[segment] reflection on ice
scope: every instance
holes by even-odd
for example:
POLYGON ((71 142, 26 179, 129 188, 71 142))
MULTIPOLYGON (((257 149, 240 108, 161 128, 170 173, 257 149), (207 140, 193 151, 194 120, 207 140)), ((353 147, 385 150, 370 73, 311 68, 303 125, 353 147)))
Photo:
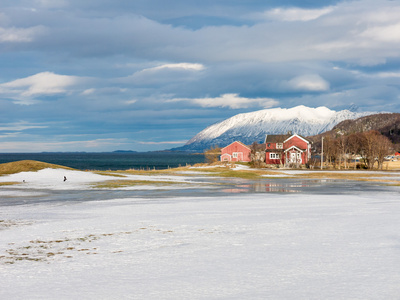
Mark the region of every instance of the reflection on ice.
POLYGON ((312 187, 313 185, 320 184, 323 180, 299 180, 295 181, 279 180, 270 180, 262 180, 253 182, 246 184, 239 184, 232 188, 227 188, 222 190, 223 192, 230 193, 271 193, 300 193, 306 188, 312 187))
POLYGON ((243 188, 232 188, 230 189, 222 189, 222 192, 227 193, 248 193, 248 190, 243 188))
POLYGON ((222 191, 226 193, 249 193, 253 192, 258 193, 266 193, 270 192, 279 193, 298 193, 301 191, 293 188, 302 186, 301 184, 285 183, 271 182, 267 182, 261 181, 263 182, 255 182, 250 184, 246 184, 238 185, 233 188, 223 189, 222 191))
POLYGON ((228 194, 275 193, 340 194, 356 194, 364 192, 385 192, 396 187, 389 187, 370 182, 362 182, 331 179, 307 179, 285 178, 264 178, 255 180, 238 178, 209 177, 201 176, 173 176, 169 175, 155 176, 129 175, 123 178, 129 180, 144 180, 148 183, 117 188, 94 188, 90 185, 101 180, 109 180, 109 177, 88 172, 81 172, 71 171, 67 175, 68 181, 64 182, 61 180, 66 172, 65 170, 55 170, 45 169, 40 172, 24 173, 1 177, 0 181, 6 182, 22 180, 28 178, 25 183, 8 186, 4 185, 0 187, 0 206, 12 206, 30 203, 53 202, 82 202, 131 198, 162 199, 171 198, 221 196, 228 194), (175 184, 155 184, 160 180, 170 182, 175 184))

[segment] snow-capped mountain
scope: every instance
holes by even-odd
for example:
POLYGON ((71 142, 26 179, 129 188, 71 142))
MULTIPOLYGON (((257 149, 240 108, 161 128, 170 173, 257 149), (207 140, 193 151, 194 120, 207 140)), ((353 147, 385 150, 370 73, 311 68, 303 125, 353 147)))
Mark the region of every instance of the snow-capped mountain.
POLYGON ((312 108, 301 105, 290 109, 282 108, 266 109, 248 113, 239 114, 218 123, 212 125, 203 130, 192 138, 182 147, 174 150, 197 151, 202 151, 216 145, 223 147, 237 140, 249 145, 255 142, 261 143, 264 141, 266 134, 284 134, 290 131, 304 136, 312 136, 332 129, 336 124, 348 119, 356 119, 360 117, 376 113, 377 112, 356 112, 349 110, 336 111, 323 107, 312 108))

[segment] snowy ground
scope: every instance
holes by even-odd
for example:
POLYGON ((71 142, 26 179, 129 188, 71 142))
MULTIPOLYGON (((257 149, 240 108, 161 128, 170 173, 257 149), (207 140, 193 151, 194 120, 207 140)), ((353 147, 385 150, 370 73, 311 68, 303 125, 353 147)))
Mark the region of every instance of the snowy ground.
POLYGON ((97 173, 80 171, 59 169, 43 169, 36 172, 23 172, 0 177, 0 182, 19 182, 18 188, 29 189, 41 189, 64 190, 89 189, 92 184, 109 180, 135 180, 158 181, 166 181, 176 183, 191 183, 191 177, 164 175, 156 175, 150 176, 140 175, 124 174, 119 177, 96 174, 97 173), (68 179, 64 182, 64 175, 68 179))
MULTIPOLYGON (((104 201, 76 202, 47 202, 0 207, 0 283, 0 299, 398 299, 400 294, 400 189, 393 187, 386 191, 342 194, 304 193, 299 194, 279 193, 260 193, 195 197, 170 197, 122 198, 104 201)), ((21 190, 14 197, 39 198, 52 186, 38 179, 27 184, 41 188, 21 190)), ((100 178, 73 176, 77 181, 69 187, 81 187, 100 178)), ((59 191, 58 186, 62 174, 55 170, 53 188, 67 196, 68 189, 59 191)), ((0 187, 0 191, 13 192, 12 188, 0 187)))

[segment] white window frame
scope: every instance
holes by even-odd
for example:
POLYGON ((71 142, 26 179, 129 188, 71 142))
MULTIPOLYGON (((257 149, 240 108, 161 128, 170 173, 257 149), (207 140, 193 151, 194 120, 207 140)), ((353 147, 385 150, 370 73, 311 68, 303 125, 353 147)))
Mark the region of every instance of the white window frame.
POLYGON ((280 155, 277 153, 271 153, 273 152, 269 153, 269 158, 272 159, 280 159, 280 155))
POLYGON ((232 155, 233 158, 238 158, 238 152, 233 152, 232 155))
POLYGON ((283 149, 283 143, 277 143, 276 145, 276 149, 283 149))

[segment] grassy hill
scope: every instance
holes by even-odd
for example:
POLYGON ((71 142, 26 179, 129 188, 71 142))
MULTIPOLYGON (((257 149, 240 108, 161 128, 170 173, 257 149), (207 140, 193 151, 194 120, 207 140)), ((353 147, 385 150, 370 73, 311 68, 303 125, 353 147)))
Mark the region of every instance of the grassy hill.
POLYGON ((38 171, 42 169, 48 168, 57 169, 65 169, 74 170, 71 168, 59 165, 42 162, 38 161, 28 160, 23 160, 21 161, 12 162, 8 163, 0 164, 0 175, 12 174, 21 172, 38 171))

